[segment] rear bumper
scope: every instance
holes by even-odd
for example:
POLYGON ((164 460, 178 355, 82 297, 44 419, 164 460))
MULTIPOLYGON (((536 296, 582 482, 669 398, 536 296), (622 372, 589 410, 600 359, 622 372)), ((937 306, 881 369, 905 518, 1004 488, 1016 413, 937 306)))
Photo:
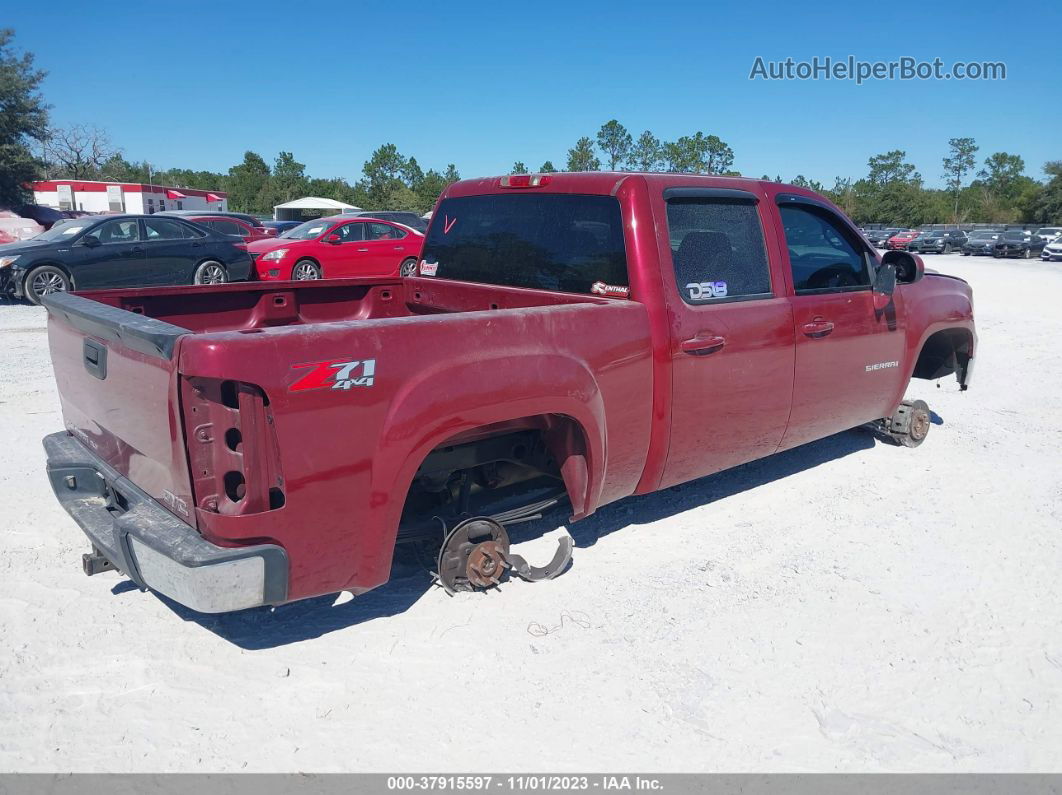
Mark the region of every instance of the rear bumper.
POLYGON ((281 547, 267 544, 233 548, 218 547, 204 539, 196 530, 170 513, 145 493, 98 458, 70 434, 63 432, 46 436, 43 442, 47 455, 47 473, 56 497, 102 555, 142 588, 150 588, 194 610, 205 613, 219 613, 284 602, 287 598, 289 566, 286 552, 281 547))

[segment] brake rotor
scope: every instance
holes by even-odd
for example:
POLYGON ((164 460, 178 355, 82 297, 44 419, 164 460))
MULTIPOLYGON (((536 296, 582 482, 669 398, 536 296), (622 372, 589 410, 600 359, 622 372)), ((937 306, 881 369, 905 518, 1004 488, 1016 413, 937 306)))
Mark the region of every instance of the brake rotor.
POLYGON ((469 519, 460 523, 448 534, 441 547, 437 563, 438 581, 449 594, 488 588, 497 584, 505 569, 510 542, 504 527, 492 519, 482 518, 469 519))
POLYGON ((532 566, 521 556, 510 552, 510 540, 504 527, 496 520, 484 517, 464 520, 448 533, 440 549, 437 562, 437 578, 442 587, 451 595, 461 591, 485 590, 497 585, 507 570, 530 583, 552 579, 566 570, 571 560, 574 543, 570 535, 560 539, 553 559, 543 567, 532 566))

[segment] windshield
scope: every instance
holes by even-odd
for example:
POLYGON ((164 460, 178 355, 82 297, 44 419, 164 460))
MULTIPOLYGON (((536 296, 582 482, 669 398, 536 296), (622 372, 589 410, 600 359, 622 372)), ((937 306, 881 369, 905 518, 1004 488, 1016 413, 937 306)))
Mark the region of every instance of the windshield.
POLYGON ((49 230, 38 235, 33 239, 52 242, 65 239, 72 239, 93 224, 77 219, 69 219, 55 223, 49 230))
POLYGON ((299 225, 285 232, 280 236, 288 239, 307 240, 318 237, 326 231, 334 222, 330 220, 315 219, 299 225))
POLYGON ((982 240, 989 239, 995 239, 998 235, 998 233, 990 232, 975 232, 970 235, 971 239, 978 239, 982 240))
POLYGON ((482 283, 580 293, 589 293, 596 282, 624 288, 628 282, 619 202, 612 196, 516 193, 444 199, 433 218, 423 250, 421 274, 482 283))

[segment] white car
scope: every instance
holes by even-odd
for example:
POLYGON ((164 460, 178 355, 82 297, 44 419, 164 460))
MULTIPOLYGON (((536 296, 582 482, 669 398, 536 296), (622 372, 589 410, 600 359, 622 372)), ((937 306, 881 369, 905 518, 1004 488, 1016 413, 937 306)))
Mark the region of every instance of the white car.
POLYGON ((1049 243, 1058 238, 1059 235, 1062 234, 1062 227, 1042 227, 1033 234, 1045 243, 1049 243))
POLYGON ((1051 242, 1046 245, 1041 254, 1042 261, 1062 261, 1062 233, 1054 238, 1051 242))

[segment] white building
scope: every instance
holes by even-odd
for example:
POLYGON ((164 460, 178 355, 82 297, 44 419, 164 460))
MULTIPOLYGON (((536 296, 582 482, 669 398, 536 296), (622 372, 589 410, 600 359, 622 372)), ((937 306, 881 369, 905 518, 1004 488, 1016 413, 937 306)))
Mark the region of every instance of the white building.
POLYGON ((207 210, 224 211, 228 209, 226 193, 221 191, 207 191, 150 184, 109 182, 84 180, 48 180, 33 183, 34 199, 36 204, 63 210, 76 210, 97 213, 110 212, 149 213, 166 210, 207 210))

